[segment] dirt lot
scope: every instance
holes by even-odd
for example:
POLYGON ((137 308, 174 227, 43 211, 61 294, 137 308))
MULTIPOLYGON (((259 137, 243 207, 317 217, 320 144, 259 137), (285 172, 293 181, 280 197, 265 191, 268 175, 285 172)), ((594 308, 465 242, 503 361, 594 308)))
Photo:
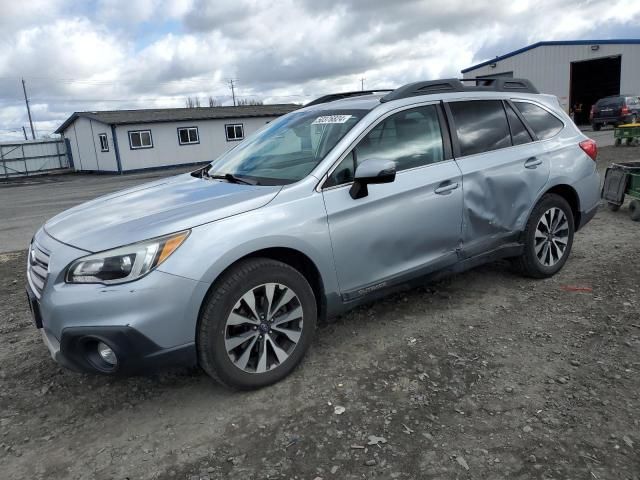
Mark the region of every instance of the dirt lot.
MULTIPOLYGON (((640 479, 640 224, 630 221, 626 208, 614 214, 605 209, 576 237, 572 256, 563 271, 552 279, 537 282, 514 275, 506 262, 491 265, 363 307, 321 326, 307 359, 291 377, 272 387, 249 393, 231 393, 217 386, 199 371, 170 371, 147 378, 112 379, 66 372, 53 363, 30 319, 23 292, 25 252, 0 255, 0 470, 2 478, 191 479, 223 478, 350 479, 375 478, 504 479, 640 479), (345 407, 344 414, 335 414, 335 406, 345 407)), ((601 167, 614 158, 640 158, 640 148, 607 148, 601 152, 601 167)))

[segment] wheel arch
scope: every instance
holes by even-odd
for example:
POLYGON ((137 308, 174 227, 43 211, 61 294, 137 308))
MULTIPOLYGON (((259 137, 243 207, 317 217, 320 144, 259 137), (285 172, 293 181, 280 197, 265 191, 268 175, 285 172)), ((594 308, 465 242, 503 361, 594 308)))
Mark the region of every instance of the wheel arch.
POLYGON ((555 194, 565 199, 571 208, 574 220, 574 231, 578 230, 581 224, 580 201, 577 191, 571 186, 567 184, 558 184, 546 190, 540 197, 541 198, 547 194, 555 194))
POLYGON ((250 252, 236 259, 224 268, 211 283, 201 303, 198 314, 198 322, 202 314, 202 311, 220 278, 227 272, 243 261, 253 258, 266 258, 282 262, 295 269, 302 274, 309 283, 316 299, 318 319, 322 319, 326 317, 327 313, 327 306, 325 284, 319 269, 315 263, 308 255, 297 249, 289 247, 267 247, 250 252))
POLYGON ((524 229, 536 206, 546 194, 555 194, 560 196, 567 201, 571 209, 574 220, 574 232, 578 230, 581 221, 580 204, 579 196, 577 192, 571 185, 564 183, 558 183, 541 191, 530 207, 526 217, 524 217, 524 223, 521 230, 519 232, 519 241, 522 242, 523 240, 524 229))

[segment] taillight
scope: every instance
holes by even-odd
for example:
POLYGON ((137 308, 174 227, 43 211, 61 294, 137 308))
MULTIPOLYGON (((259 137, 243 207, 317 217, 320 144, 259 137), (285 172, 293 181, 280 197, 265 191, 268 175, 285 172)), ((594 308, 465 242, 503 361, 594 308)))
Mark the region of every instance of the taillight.
POLYGON ((591 139, 587 139, 579 143, 580 148, 593 160, 596 161, 598 150, 597 145, 595 141, 591 139))
POLYGON ((593 120, 595 113, 595 105, 591 107, 590 114, 590 120, 593 120))
POLYGON ((627 115, 631 112, 630 111, 629 107, 625 105, 621 109, 621 115, 627 115))

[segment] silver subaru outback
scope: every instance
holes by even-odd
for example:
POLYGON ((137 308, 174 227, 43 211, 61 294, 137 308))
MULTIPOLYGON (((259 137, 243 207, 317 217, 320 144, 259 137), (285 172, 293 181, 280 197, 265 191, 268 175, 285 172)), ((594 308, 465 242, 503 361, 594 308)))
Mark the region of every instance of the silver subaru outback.
POLYGON ((542 278, 556 274, 569 258, 574 234, 594 216, 599 202, 599 179, 596 169, 597 146, 574 126, 555 97, 539 94, 527 80, 495 78, 476 81, 443 80, 413 83, 391 91, 367 91, 325 96, 273 122, 204 168, 95 199, 59 214, 39 229, 30 245, 27 270, 29 303, 48 350, 57 362, 74 370, 107 374, 139 372, 165 365, 198 365, 225 386, 244 389, 266 386, 283 378, 295 368, 311 344, 317 321, 398 289, 448 272, 459 272, 496 259, 509 258, 527 277, 542 278))

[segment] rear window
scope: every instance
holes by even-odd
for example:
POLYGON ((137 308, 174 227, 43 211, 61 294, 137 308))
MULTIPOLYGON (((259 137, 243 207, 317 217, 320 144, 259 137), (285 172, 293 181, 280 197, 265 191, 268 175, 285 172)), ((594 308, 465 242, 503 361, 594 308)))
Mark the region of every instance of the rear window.
POLYGON ((599 100, 596 105, 600 108, 615 107, 621 106, 623 103, 623 98, 619 97, 614 97, 610 98, 607 98, 599 100))
POLYGON ((524 118, 536 135, 540 141, 553 137, 561 131, 564 125, 559 119, 544 109, 536 105, 525 102, 514 102, 515 105, 522 114, 524 118))
POLYGON ((511 137, 504 109, 500 100, 479 100, 475 101, 449 102, 456 129, 461 156, 465 156, 499 149, 511 146, 511 137))

